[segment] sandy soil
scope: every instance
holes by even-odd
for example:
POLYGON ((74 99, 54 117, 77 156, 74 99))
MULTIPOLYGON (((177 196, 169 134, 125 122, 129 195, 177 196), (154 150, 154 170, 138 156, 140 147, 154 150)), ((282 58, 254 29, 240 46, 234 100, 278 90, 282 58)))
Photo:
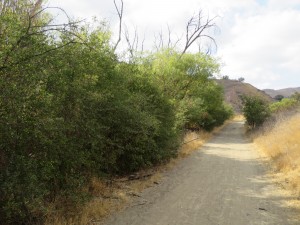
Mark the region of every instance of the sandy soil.
POLYGON ((256 224, 263 225, 268 224, 277 225, 300 224, 300 219, 297 223, 297 210, 290 207, 287 204, 291 198, 283 193, 270 179, 267 173, 266 167, 257 154, 252 143, 247 140, 244 135, 242 122, 232 122, 198 151, 194 152, 191 156, 181 161, 173 170, 166 173, 159 184, 145 190, 140 196, 135 198, 132 203, 123 211, 113 215, 104 222, 105 225, 252 225, 256 224))

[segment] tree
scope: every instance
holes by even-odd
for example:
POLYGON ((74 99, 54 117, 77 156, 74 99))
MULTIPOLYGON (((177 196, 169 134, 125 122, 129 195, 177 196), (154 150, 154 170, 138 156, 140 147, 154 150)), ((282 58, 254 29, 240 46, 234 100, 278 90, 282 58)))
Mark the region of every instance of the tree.
POLYGON ((300 93, 298 92, 296 92, 290 97, 296 100, 298 102, 300 102, 300 93))
POLYGON ((244 96, 242 97, 243 105, 243 113, 246 119, 246 121, 248 125, 251 129, 255 128, 263 124, 270 115, 270 112, 268 104, 265 101, 260 98, 256 96, 244 96))
POLYGON ((239 82, 244 82, 245 80, 245 78, 241 77, 239 78, 238 79, 239 82))
POLYGON ((274 98, 275 100, 280 101, 285 97, 282 95, 276 95, 274 98))
POLYGON ((186 25, 186 34, 185 32, 186 39, 184 48, 182 52, 181 51, 181 56, 185 54, 186 52, 195 41, 204 38, 206 38, 210 40, 216 45, 216 41, 215 40, 212 36, 207 33, 210 29, 211 28, 216 27, 215 21, 217 17, 210 18, 208 17, 204 18, 202 10, 200 10, 197 15, 192 16, 188 21, 186 25))

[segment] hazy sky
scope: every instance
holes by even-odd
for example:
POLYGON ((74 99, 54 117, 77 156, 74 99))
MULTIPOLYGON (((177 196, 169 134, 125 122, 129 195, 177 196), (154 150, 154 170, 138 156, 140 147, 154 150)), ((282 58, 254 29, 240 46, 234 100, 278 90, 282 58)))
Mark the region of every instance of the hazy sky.
MULTIPOLYGON (((129 32, 133 33, 135 26, 138 31, 141 40, 145 36, 145 47, 153 46, 155 38, 161 30, 167 33, 167 25, 172 32, 172 37, 174 41, 185 33, 185 25, 189 18, 201 9, 211 17, 218 15, 217 23, 218 28, 211 33, 216 39, 218 47, 217 52, 213 54, 221 60, 221 75, 227 75, 231 78, 244 77, 246 81, 259 88, 271 88, 300 87, 300 0, 124 0, 124 23, 128 26, 129 32)), ((47 4, 51 6, 59 6, 64 8, 72 17, 90 19, 94 16, 100 19, 104 19, 109 22, 113 32, 117 33, 117 15, 114 7, 113 0, 49 0, 47 4)), ((196 44, 193 49, 198 49, 196 44)))

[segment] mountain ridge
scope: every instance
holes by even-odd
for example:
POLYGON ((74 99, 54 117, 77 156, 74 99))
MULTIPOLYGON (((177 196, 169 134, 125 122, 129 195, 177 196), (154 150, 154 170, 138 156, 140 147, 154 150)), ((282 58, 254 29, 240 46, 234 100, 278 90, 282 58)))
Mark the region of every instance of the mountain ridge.
POLYGON ((263 91, 269 95, 274 98, 275 96, 280 95, 284 96, 285 97, 289 97, 295 93, 298 92, 300 92, 300 87, 288 87, 290 88, 276 89, 263 89, 263 91))

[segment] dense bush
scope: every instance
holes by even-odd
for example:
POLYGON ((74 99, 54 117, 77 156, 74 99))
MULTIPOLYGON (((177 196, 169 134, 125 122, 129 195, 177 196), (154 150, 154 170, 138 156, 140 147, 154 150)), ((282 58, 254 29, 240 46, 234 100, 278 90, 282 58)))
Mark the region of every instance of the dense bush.
POLYGON ((162 49, 162 50, 145 58, 142 64, 142 71, 149 77, 151 82, 161 90, 163 94, 169 98, 176 110, 176 125, 178 129, 186 128, 189 129, 201 129, 210 130, 215 127, 221 125, 224 121, 232 116, 233 112, 230 106, 224 106, 223 89, 212 80, 214 72, 215 73, 219 71, 218 64, 212 57, 201 53, 195 54, 186 54, 182 56, 179 52, 174 49, 162 49))
POLYGON ((288 110, 299 105, 299 102, 294 98, 283 98, 281 101, 273 103, 270 105, 270 109, 273 114, 274 111, 274 113, 285 110, 288 110))
POLYGON ((176 150, 182 133, 185 128, 209 129, 222 124, 233 112, 223 103, 222 90, 211 80, 212 76, 218 69, 218 64, 213 58, 203 54, 186 54, 182 56, 176 51, 168 49, 157 52, 128 63, 119 61, 111 45, 110 32, 104 24, 88 26, 71 23, 67 26, 56 26, 54 32, 51 17, 31 0, 6 1, 1 13, 0 22, 1 37, 0 74, 0 224, 27 224, 41 222, 47 213, 48 205, 58 199, 73 201, 83 200, 82 190, 92 176, 124 174, 164 162, 177 154, 176 150))
POLYGON ((243 99, 243 113, 246 119, 246 121, 250 128, 255 128, 263 124, 270 116, 269 104, 267 103, 262 99, 256 96, 243 96, 242 101, 243 99))
POLYGON ((202 129, 210 131, 215 127, 223 124, 225 120, 229 119, 233 114, 232 107, 224 103, 223 98, 223 93, 221 87, 212 81, 210 80, 205 83, 202 87, 198 89, 198 98, 194 98, 196 102, 193 102, 188 108, 187 115, 188 121, 186 124, 186 128, 191 129, 202 129))

